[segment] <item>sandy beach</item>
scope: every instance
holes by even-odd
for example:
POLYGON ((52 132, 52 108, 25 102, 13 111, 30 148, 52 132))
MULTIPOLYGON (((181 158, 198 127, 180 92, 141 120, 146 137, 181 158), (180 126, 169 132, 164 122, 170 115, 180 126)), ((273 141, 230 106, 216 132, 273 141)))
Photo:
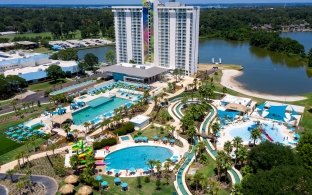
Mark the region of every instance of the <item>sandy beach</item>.
POLYGON ((246 95, 259 98, 276 101, 284 101, 291 102, 298 101, 306 99, 306 97, 302 96, 281 96, 269 94, 260 93, 256 91, 248 90, 243 87, 242 84, 235 80, 235 78, 243 74, 243 71, 233 70, 228 69, 226 70, 222 70, 223 75, 221 79, 221 84, 226 87, 233 90, 246 95))

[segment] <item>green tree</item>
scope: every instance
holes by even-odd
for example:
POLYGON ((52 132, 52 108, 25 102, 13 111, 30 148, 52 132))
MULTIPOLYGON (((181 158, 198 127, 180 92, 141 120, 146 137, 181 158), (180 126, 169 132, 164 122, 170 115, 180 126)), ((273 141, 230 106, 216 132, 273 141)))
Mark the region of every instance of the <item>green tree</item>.
POLYGON ((58 79, 59 79, 63 77, 64 77, 65 73, 64 72, 61 68, 60 66, 56 65, 52 65, 50 66, 45 70, 47 74, 47 76, 54 80, 55 83, 58 79))
POLYGON ((197 162, 197 158, 201 156, 204 151, 206 146, 204 142, 202 141, 201 141, 197 143, 196 148, 197 155, 196 156, 196 160, 197 162))
POLYGON ((214 138, 214 144, 216 144, 217 138, 217 136, 220 130, 220 126, 219 123, 215 122, 216 123, 213 123, 211 127, 214 138))
POLYGON ((59 60, 70 61, 72 60, 77 61, 78 59, 77 50, 73 49, 69 48, 71 49, 60 50, 57 54, 56 52, 56 55, 53 57, 59 60))
POLYGON ((261 138, 261 133, 262 135, 261 129, 258 127, 257 127, 251 130, 251 136, 250 136, 252 140, 253 138, 254 144, 255 145, 257 139, 261 138))
POLYGON ((227 173, 227 170, 231 168, 231 158, 223 151, 218 151, 216 159, 217 169, 218 176, 218 180, 220 180, 222 175, 227 173))
POLYGON ((311 48, 308 53, 308 66, 311 67, 312 67, 312 48, 311 48))
POLYGON ((226 141, 224 144, 224 148, 223 146, 225 152, 229 155, 230 155, 233 149, 233 146, 231 142, 230 141, 226 141))
POLYGON ((106 52, 105 57, 106 61, 110 63, 110 64, 114 64, 116 60, 116 54, 114 50, 108 50, 110 51, 106 52))
POLYGON ((200 184, 202 180, 206 179, 204 174, 202 172, 196 171, 195 175, 192 177, 192 181, 195 185, 195 191, 198 192, 200 184))
POLYGON ((299 141, 298 145, 296 148, 304 166, 305 167, 312 170, 312 133, 308 132, 305 132, 299 141))
POLYGON ((84 62, 87 66, 89 70, 94 70, 94 66, 96 66, 99 62, 98 57, 91 53, 89 53, 85 55, 84 58, 84 62))
POLYGON ((312 174, 311 170, 307 170, 300 166, 292 166, 286 165, 288 166, 277 166, 271 170, 265 171, 261 171, 253 175, 249 175, 248 177, 243 179, 242 184, 242 194, 265 194, 269 195, 282 194, 309 194, 309 192, 312 192, 312 179, 311 174, 312 174))
POLYGON ((294 165, 298 164, 298 160, 296 154, 288 147, 284 147, 283 145, 279 144, 275 144, 268 141, 266 141, 252 148, 249 153, 248 158, 249 164, 256 173, 260 170, 269 170, 273 168, 274 167, 281 165, 294 165))

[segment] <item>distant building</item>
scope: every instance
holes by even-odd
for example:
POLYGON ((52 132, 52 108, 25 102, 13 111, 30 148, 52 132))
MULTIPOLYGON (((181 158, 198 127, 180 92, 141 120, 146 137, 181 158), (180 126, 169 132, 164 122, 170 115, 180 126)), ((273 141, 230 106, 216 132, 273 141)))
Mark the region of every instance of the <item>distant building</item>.
POLYGON ((17 75, 29 82, 35 82, 46 79, 47 77, 45 70, 51 65, 55 64, 60 66, 64 72, 68 72, 75 73, 78 71, 78 67, 77 62, 73 61, 63 61, 53 60, 49 59, 49 55, 45 54, 35 53, 26 53, 18 51, 13 51, 9 52, 0 52, 0 74, 4 74, 5 76, 12 75, 17 75))
POLYGON ((115 27, 116 51, 117 63, 127 63, 133 61, 138 64, 151 64, 169 69, 182 69, 186 75, 191 75, 197 72, 198 56, 199 21, 199 7, 187 6, 184 4, 172 1, 162 4, 155 0, 153 4, 153 1, 143 0, 143 6, 117 6, 113 8, 115 27))

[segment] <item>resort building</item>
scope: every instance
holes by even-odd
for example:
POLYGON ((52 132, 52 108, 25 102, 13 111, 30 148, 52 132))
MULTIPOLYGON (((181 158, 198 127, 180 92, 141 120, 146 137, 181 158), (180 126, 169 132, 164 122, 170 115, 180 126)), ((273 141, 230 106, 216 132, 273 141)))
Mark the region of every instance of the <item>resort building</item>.
POLYGON ((143 0, 143 6, 113 7, 115 25, 116 51, 117 63, 126 63, 132 61, 138 64, 151 64, 169 69, 182 69, 186 75, 191 75, 197 72, 198 56, 199 19, 199 7, 187 6, 184 4, 173 1, 162 3, 143 0))
POLYGON ((163 68, 156 66, 150 66, 137 64, 121 63, 116 65, 110 66, 108 66, 98 70, 98 72, 105 73, 113 77, 115 81, 138 82, 136 83, 152 83, 161 79, 164 74, 168 72, 168 69, 163 68))
POLYGON ((32 66, 7 70, 4 72, 4 76, 13 75, 17 75, 22 78, 24 78, 27 82, 31 82, 34 83, 39 81, 44 80, 47 78, 47 73, 44 71, 51 65, 55 65, 53 64, 60 66, 63 71, 65 72, 69 72, 72 74, 77 72, 78 70, 78 66, 76 61, 64 61, 52 60, 51 63, 46 64, 37 66, 32 66))
POLYGON ((45 54, 35 53, 27 53, 20 51, 12 51, 8 52, 0 52, 0 73, 3 73, 8 70, 19 68, 29 67, 33 67, 48 64, 52 62, 49 58, 49 55, 45 54))

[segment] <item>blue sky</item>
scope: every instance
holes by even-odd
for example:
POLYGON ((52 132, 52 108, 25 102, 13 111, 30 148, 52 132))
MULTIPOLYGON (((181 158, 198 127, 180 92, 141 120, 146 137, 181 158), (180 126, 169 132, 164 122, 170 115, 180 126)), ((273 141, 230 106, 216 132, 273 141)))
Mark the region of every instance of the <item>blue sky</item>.
MULTIPOLYGON (((0 4, 128 4, 130 3, 137 4, 141 3, 141 0, 0 0, 0 4)), ((176 0, 178 1, 186 3, 218 3, 216 4, 223 3, 281 3, 302 2, 311 2, 312 4, 312 0, 176 0)))

